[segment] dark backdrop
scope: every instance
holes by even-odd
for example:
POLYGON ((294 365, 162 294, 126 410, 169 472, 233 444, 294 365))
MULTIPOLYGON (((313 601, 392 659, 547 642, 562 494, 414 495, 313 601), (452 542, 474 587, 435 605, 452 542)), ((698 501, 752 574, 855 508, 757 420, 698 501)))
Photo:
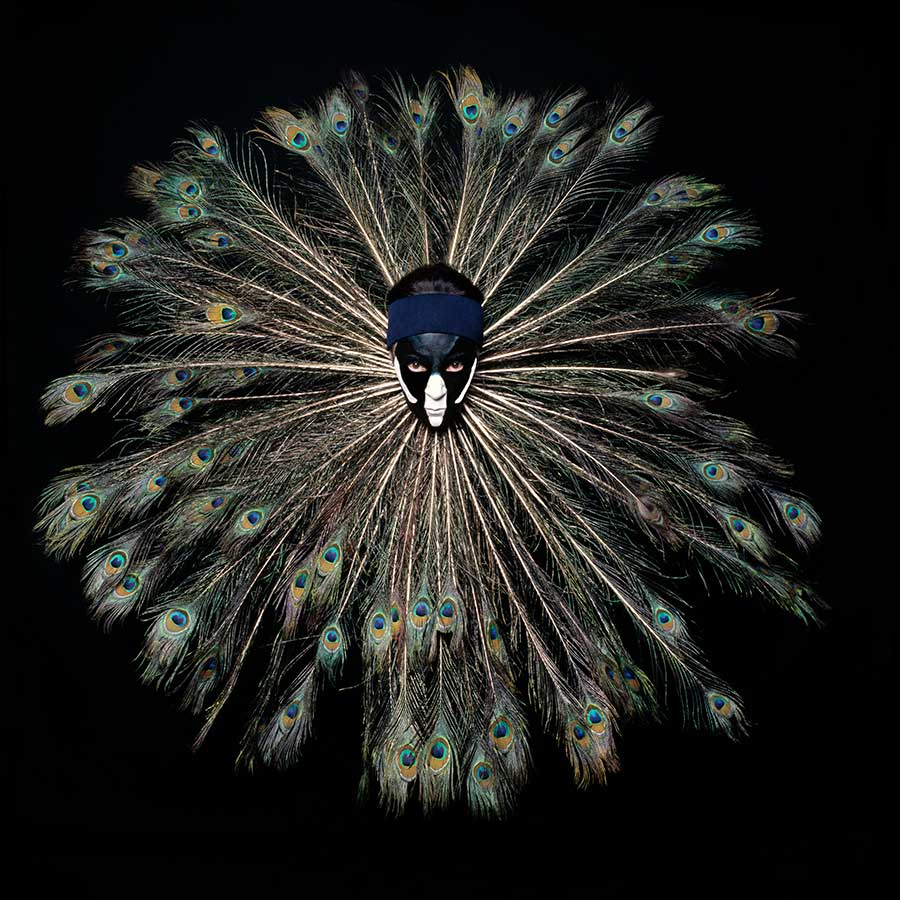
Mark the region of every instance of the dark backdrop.
POLYGON ((663 10, 648 4, 355 3, 220 3, 72 4, 66 13, 20 3, 7 65, 8 235, 7 266, 9 461, 15 543, 7 564, 5 602, 12 668, 5 692, 19 841, 12 869, 30 873, 34 885, 80 897, 229 895, 237 892, 333 890, 337 896, 647 896, 656 889, 798 897, 853 879, 864 890, 878 861, 871 847, 888 780, 878 763, 894 700, 886 686, 894 612, 891 425, 896 422, 895 347, 897 284, 890 216, 897 192, 890 98, 884 78, 893 53, 887 26, 856 5, 840 20, 787 4, 754 4, 752 14, 731 14, 722 3, 663 10), (72 245, 82 229, 139 209, 122 191, 133 162, 164 158, 184 124, 195 117, 242 129, 263 106, 302 102, 331 85, 343 65, 373 74, 390 65, 417 75, 462 62, 473 64, 487 82, 535 92, 580 82, 596 97, 618 85, 653 101, 665 121, 653 158, 658 172, 694 171, 727 186, 739 206, 751 207, 764 231, 765 247, 740 264, 749 289, 780 288, 806 316, 798 361, 733 368, 732 410, 796 465, 798 483, 825 517, 826 538, 809 566, 832 610, 823 629, 809 631, 787 616, 725 594, 699 604, 703 636, 712 664, 742 692, 755 727, 742 745, 665 726, 631 729, 621 740, 624 769, 607 788, 576 792, 558 750, 539 743, 536 773, 512 819, 500 824, 469 821, 460 811, 388 821, 372 805, 357 806, 359 695, 350 689, 325 698, 316 744, 288 775, 232 776, 240 718, 234 711, 198 754, 189 751, 196 725, 166 698, 139 684, 133 666, 139 636, 126 630, 106 636, 87 618, 80 598, 79 565, 47 561, 31 535, 34 503, 42 485, 63 465, 91 459, 109 435, 99 421, 80 421, 55 432, 43 428, 36 400, 47 381, 70 371, 76 346, 113 320, 102 299, 62 286, 72 245))

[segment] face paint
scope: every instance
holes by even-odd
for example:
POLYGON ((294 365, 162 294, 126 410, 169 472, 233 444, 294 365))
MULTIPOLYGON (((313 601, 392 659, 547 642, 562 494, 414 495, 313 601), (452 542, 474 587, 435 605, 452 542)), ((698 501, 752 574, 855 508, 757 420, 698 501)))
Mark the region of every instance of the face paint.
POLYGON ((399 340, 394 347, 394 365, 400 384, 415 413, 432 427, 439 427, 455 415, 468 390, 477 362, 477 345, 471 339, 443 333, 424 333, 399 340))

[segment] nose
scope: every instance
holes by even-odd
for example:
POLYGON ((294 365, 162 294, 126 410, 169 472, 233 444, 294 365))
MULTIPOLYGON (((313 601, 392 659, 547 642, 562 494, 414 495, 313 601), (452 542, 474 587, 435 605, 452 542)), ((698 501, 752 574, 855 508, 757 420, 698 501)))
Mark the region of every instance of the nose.
POLYGON ((427 397, 433 400, 439 400, 445 396, 447 392, 447 388, 443 379, 439 374, 434 373, 430 376, 426 386, 425 393, 427 397))

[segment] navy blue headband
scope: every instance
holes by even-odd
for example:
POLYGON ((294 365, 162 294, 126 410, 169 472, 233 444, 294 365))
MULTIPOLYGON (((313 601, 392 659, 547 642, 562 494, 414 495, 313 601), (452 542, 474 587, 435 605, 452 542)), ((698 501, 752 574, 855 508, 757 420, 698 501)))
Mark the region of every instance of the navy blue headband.
POLYGON ((481 302, 468 297, 454 294, 428 293, 399 298, 388 305, 388 328, 386 342, 388 348, 397 341, 414 335, 433 332, 450 334, 468 338, 480 345, 483 340, 483 319, 481 302))

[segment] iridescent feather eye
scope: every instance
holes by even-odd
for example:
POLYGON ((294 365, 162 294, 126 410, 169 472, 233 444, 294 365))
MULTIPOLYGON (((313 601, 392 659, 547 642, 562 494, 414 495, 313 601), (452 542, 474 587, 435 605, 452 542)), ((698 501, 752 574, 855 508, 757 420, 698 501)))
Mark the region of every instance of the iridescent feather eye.
POLYGON ((328 575, 338 565, 341 555, 341 551, 340 547, 337 543, 333 543, 326 548, 320 555, 317 561, 317 569, 320 575, 328 575))
POLYGON ((728 471, 721 463, 714 461, 706 461, 701 464, 700 470, 705 480, 715 483, 727 481, 729 477, 728 471))
POLYGON ((200 667, 198 673, 198 677, 203 681, 209 681, 214 678, 219 667, 219 662, 216 656, 212 656, 205 660, 200 667))
POLYGON ((732 535, 741 541, 752 541, 754 534, 754 530, 752 524, 744 517, 737 515, 728 515, 727 520, 728 526, 732 535))
POLYGON ((786 522, 793 528, 800 530, 805 529, 809 520, 806 512, 803 507, 793 500, 784 501, 781 508, 786 522))
POLYGON ((388 153, 393 155, 397 150, 399 146, 399 142, 398 138, 390 134, 385 134, 382 140, 382 146, 388 153))
POLYGON ((643 400, 646 405, 654 409, 661 410, 671 409, 675 404, 674 398, 669 395, 662 392, 651 392, 643 396, 643 400))
POLYGON ((478 121, 481 114, 481 105, 478 96, 473 93, 468 93, 459 103, 459 107, 464 121, 468 124, 473 124, 478 121))
POLYGON ((627 117, 620 120, 612 129, 610 133, 610 140, 618 144, 622 144, 626 142, 636 125, 636 121, 631 118, 627 117))
POLYGON ((140 579, 139 575, 129 572, 115 588, 113 592, 117 599, 126 599, 134 595, 138 590, 140 586, 140 579))
POLYGON ((126 244, 118 241, 112 241, 102 246, 102 251, 107 258, 117 260, 122 259, 128 255, 130 251, 126 244))
POLYGON ((69 515, 76 520, 84 520, 94 515, 99 508, 100 504, 99 498, 93 494, 84 494, 75 500, 69 510, 69 515))
POLYGON ((80 404, 89 399, 93 391, 92 385, 86 381, 77 381, 68 384, 62 394, 64 402, 71 404, 80 404))
POLYGON ((89 491, 92 486, 90 481, 82 481, 80 482, 76 482, 69 486, 66 492, 66 497, 71 498, 77 494, 89 491))
POLYGON ((350 125, 349 117, 344 113, 336 110, 331 117, 331 126, 334 133, 341 137, 345 136, 349 129, 350 125))
POLYGON ((199 146, 203 153, 212 158, 218 158, 221 152, 218 143, 212 138, 208 136, 199 139, 199 146))
POLYGON ((120 575, 122 571, 127 565, 129 557, 126 549, 116 549, 109 554, 104 562, 104 575, 109 578, 120 575))
POLYGON ((417 772, 417 754, 415 750, 411 745, 407 744, 398 750, 396 756, 396 762, 401 778, 408 782, 415 779, 417 772))
POLYGON ((574 742, 585 750, 589 745, 590 739, 588 730, 584 723, 576 720, 570 723, 569 728, 570 735, 574 742))
POLYGON ((157 493, 163 490, 166 486, 167 480, 166 476, 162 474, 155 474, 148 479, 146 488, 149 493, 157 493))
POLYGON ((719 307, 721 311, 729 315, 737 317, 743 315, 746 309, 745 304, 733 298, 725 298, 719 301, 719 307))
POLYGON ((222 303, 216 303, 208 306, 205 313, 208 321, 214 325, 228 325, 233 324, 241 318, 241 311, 236 307, 222 303))
POLYGON ((392 636, 399 634, 401 631, 403 626, 402 619, 399 608, 396 605, 392 606, 390 611, 391 631, 392 636))
POLYGON ((191 621, 189 613, 183 609, 172 609, 166 613, 164 621, 164 627, 167 632, 174 634, 182 633, 189 628, 191 621))
POLYGON ((472 775, 478 787, 484 790, 488 790, 493 786, 494 774, 493 769, 487 761, 481 760, 474 765, 472 769, 472 775))
POLYGON ((522 117, 518 115, 511 115, 506 120, 502 128, 502 134, 505 140, 511 139, 521 131, 524 125, 524 121, 522 117))
POLYGON ((418 128, 422 128, 425 123, 425 113, 422 104, 416 100, 411 100, 409 105, 410 107, 410 116, 415 127, 418 128))
POLYGON ((321 639, 321 646, 329 653, 335 653, 340 647, 342 643, 342 636, 339 628, 335 625, 330 625, 322 632, 321 639))
POLYGON ((308 152, 311 146, 310 138, 307 132, 298 125, 288 125, 285 131, 285 141, 294 149, 301 152, 308 152))
POLYGON ((669 610, 661 606, 657 606, 654 612, 654 625, 660 631, 666 634, 670 634, 674 632, 677 626, 677 620, 674 614, 669 610))
POLYGON ((203 211, 199 206, 191 204, 185 204, 178 207, 176 211, 179 218, 183 220, 188 220, 200 218, 203 216, 203 211))
POLYGON ((195 449, 192 453, 190 459, 190 464, 192 468, 202 468, 210 463, 214 457, 214 449, 210 447, 205 446, 195 449))
POLYGON ((586 722, 591 731, 597 734, 604 734, 607 730, 608 724, 607 715, 597 706, 593 704, 587 706, 585 713, 586 722))
POLYGON ((501 649, 502 643, 498 627, 495 622, 490 622, 487 627, 487 632, 488 644, 492 651, 496 653, 501 649))
POLYGON ((257 367, 249 366, 233 369, 233 375, 236 381, 241 382, 249 380, 258 375, 260 370, 257 367))
POLYGON ((164 381, 166 385, 175 386, 187 383, 193 376, 193 372, 189 369, 185 368, 181 368, 170 371, 165 377, 164 381))
POLYGON ((238 530, 242 532, 251 532, 258 528, 263 522, 265 515, 265 511, 261 508, 254 508, 244 512, 238 521, 237 526, 238 530))
POLYGON ((195 181, 191 179, 185 179, 179 183, 177 189, 179 194, 184 198, 188 200, 193 200, 199 198, 202 192, 199 184, 195 181))
POLYGON ((306 597, 309 591, 311 584, 311 571, 307 568, 302 568, 295 573, 291 583, 291 597, 295 604, 301 603, 306 597))
POLYGON ((665 185, 659 185, 651 190, 645 198, 645 204, 650 205, 656 205, 663 201, 667 194, 668 190, 665 185))
POLYGON ((731 700, 727 696, 712 691, 707 694, 708 705, 714 714, 727 718, 733 714, 733 705, 731 700))
POLYGON ((183 397, 177 397, 167 402, 166 407, 167 411, 175 415, 182 415, 190 411, 195 404, 191 398, 183 397))
POLYGON ((376 642, 380 642, 385 636, 388 630, 388 625, 387 618, 383 612, 377 611, 371 618, 369 622, 369 633, 376 642))
POLYGON ((437 773, 445 770, 450 760, 451 754, 450 744, 445 738, 437 737, 430 743, 427 753, 429 770, 437 773))
POLYGON ((715 244, 720 243, 728 238, 732 234, 732 229, 727 225, 714 224, 706 228, 701 232, 700 237, 703 242, 715 244))
POLYGON ((566 113, 566 108, 561 104, 559 104, 549 111, 545 117, 544 122, 549 128, 558 128, 566 113))
POLYGON ((642 685, 640 680, 636 673, 629 666, 623 666, 622 673, 628 687, 635 692, 640 692, 642 688, 642 685))
POLYGON ((98 261, 93 263, 94 270, 100 275, 107 279, 113 280, 120 275, 122 271, 121 267, 118 264, 111 262, 98 261))
POLYGON ((415 628, 420 629, 424 628, 430 618, 431 612, 431 605, 425 597, 419 597, 413 605, 410 615, 410 622, 415 628))
POLYGON ((490 738, 493 744, 499 751, 504 752, 508 751, 514 739, 514 732, 509 720, 502 716, 497 718, 491 723, 489 731, 490 738))
POLYGON ((287 730, 294 726, 301 716, 301 705, 297 700, 293 700, 283 709, 280 719, 280 724, 283 730, 287 730))
POLYGON ((457 613, 457 609, 455 601, 449 597, 444 599, 438 610, 438 625, 441 630, 449 630, 455 624, 457 613))
POLYGON ((779 320, 775 314, 770 312, 763 312, 747 317, 743 320, 743 327, 749 332, 755 334, 763 334, 767 335, 775 333, 778 329, 779 325, 779 320))
POLYGON ((203 243, 215 249, 221 250, 228 249, 234 246, 234 238, 226 232, 222 231, 213 231, 206 234, 203 238, 203 243))
POLYGON ((215 496, 201 503, 198 509, 201 515, 206 516, 224 508, 227 504, 228 498, 224 496, 215 496))
POLYGON ((554 164, 560 164, 563 160, 572 150, 572 146, 570 142, 563 140, 555 144, 547 154, 547 159, 554 164))

